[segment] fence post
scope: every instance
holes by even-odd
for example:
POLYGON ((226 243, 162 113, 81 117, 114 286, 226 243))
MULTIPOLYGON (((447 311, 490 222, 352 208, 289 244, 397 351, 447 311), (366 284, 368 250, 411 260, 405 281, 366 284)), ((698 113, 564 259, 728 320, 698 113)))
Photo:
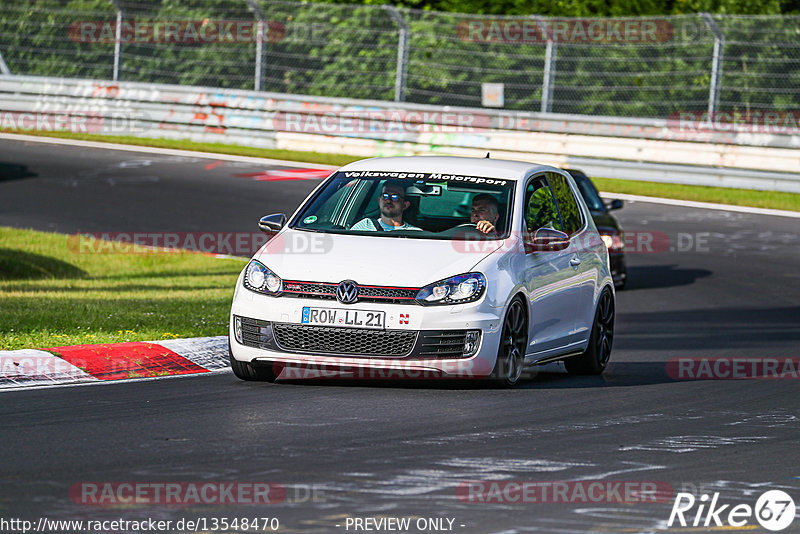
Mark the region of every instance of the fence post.
POLYGON ((392 18, 398 25, 398 48, 395 87, 395 95, 394 99, 397 103, 405 101, 408 55, 408 45, 410 29, 408 23, 395 7, 390 5, 385 5, 384 7, 392 18))
POLYGON ((123 12, 117 0, 110 0, 116 11, 115 43, 114 50, 114 56, 113 71, 112 78, 114 82, 119 81, 119 74, 121 66, 122 22, 123 12))
POLYGON ((5 75, 11 75, 11 72, 4 60, 2 54, 2 52, 0 52, 0 74, 5 75))
POLYGON ((246 0, 247 5, 250 10, 255 16, 257 20, 257 29, 258 33, 256 41, 255 74, 254 72, 254 91, 262 91, 263 78, 265 67, 264 55, 265 51, 264 36, 268 30, 268 26, 263 12, 254 0, 246 0))
POLYGON ((709 120, 718 109, 721 84, 722 63, 723 59, 724 34, 709 13, 701 13, 703 20, 714 36, 714 43, 708 105, 709 120))
POLYGON ((546 49, 545 62, 543 72, 542 93, 540 111, 543 113, 548 113, 552 111, 552 105, 554 85, 554 79, 556 67, 556 45, 548 29, 547 24, 543 19, 533 16, 532 18, 537 21, 546 39, 546 49))

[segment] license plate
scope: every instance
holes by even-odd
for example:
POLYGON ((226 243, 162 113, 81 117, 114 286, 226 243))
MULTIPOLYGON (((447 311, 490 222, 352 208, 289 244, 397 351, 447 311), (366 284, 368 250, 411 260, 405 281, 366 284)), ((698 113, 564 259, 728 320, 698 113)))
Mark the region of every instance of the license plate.
POLYGON ((302 312, 302 324, 321 326, 360 328, 379 329, 385 329, 385 312, 381 311, 358 310, 352 309, 328 308, 303 307, 302 312))

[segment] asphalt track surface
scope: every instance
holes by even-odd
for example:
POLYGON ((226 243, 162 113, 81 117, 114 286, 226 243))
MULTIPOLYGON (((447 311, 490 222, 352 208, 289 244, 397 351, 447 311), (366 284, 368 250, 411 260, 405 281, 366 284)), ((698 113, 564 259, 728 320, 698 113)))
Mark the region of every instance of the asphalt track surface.
MULTIPOLYGON (((278 517, 281 532, 345 532, 346 517, 453 518, 453 532, 659 532, 665 530, 673 498, 657 503, 579 502, 464 502, 456 490, 465 481, 630 481, 667 483, 673 490, 720 495, 720 504, 752 504, 767 489, 784 489, 800 504, 800 473, 798 458, 800 380, 673 380, 666 371, 668 360, 679 357, 797 357, 800 344, 800 236, 797 220, 637 202, 617 212, 626 230, 666 234, 670 247, 660 253, 629 253, 630 287, 617 295, 617 323, 612 362, 603 377, 573 377, 557 372, 542 373, 511 391, 460 383, 339 381, 266 384, 241 382, 228 373, 137 382, 6 392, 0 404, 0 511, 1 517, 99 519, 278 517), (273 505, 92 506, 76 503, 68 496, 69 487, 82 481, 181 482, 273 482, 288 488, 287 501, 273 505)), ((261 214, 292 210, 317 181, 261 182, 235 175, 263 171, 266 167, 189 157, 161 156, 0 140, 0 163, 17 165, 0 182, 0 224, 56 231, 252 231, 261 214)), ((702 527, 668 529, 680 532, 709 531, 702 527)), ((800 532, 800 517, 784 532, 800 532)), ((764 532, 751 517, 750 531, 764 532)))

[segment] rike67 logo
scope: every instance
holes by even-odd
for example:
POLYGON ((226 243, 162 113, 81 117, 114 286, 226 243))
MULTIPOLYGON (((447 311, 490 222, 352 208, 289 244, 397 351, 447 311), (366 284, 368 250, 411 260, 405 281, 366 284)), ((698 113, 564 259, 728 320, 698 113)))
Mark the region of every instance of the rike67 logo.
POLYGON ((762 494, 757 500, 754 507, 744 503, 734 504, 719 504, 719 492, 714 493, 709 502, 709 495, 703 494, 698 500, 693 494, 680 492, 676 496, 668 522, 666 526, 697 527, 723 527, 727 524, 731 527, 743 527, 755 519, 761 527, 770 531, 782 531, 792 524, 796 513, 795 504, 791 496, 780 490, 771 490, 762 494))

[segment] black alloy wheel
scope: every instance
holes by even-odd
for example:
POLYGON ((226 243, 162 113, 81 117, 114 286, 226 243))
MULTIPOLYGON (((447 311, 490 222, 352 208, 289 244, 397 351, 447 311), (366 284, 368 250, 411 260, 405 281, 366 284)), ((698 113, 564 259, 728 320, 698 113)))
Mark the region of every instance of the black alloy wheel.
POLYGON ((615 314, 613 298, 611 291, 605 289, 599 300, 588 346, 582 354, 564 360, 565 367, 570 374, 583 375, 599 375, 604 371, 610 358, 613 343, 615 314))

